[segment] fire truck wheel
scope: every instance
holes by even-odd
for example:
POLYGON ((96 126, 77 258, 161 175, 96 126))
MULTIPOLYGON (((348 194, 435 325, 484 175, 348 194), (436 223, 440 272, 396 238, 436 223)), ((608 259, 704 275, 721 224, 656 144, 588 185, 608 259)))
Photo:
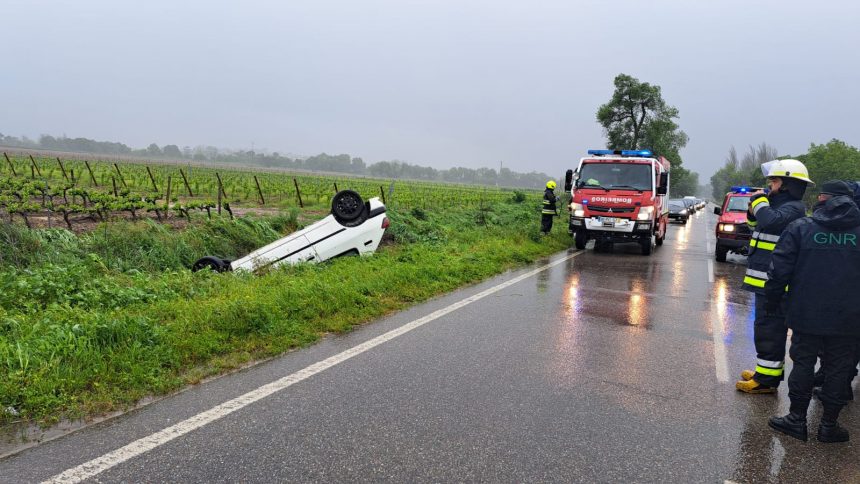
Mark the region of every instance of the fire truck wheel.
POLYGON ((664 232, 662 236, 656 236, 655 241, 656 245, 658 246, 662 246, 665 239, 665 229, 664 227, 664 232))
POLYGON ((586 232, 580 230, 575 232, 574 237, 575 247, 579 250, 585 250, 586 246, 588 240, 586 232))
POLYGON ((652 254, 653 249, 654 245, 654 237, 652 236, 642 240, 641 245, 641 250, 642 254, 647 256, 652 254))

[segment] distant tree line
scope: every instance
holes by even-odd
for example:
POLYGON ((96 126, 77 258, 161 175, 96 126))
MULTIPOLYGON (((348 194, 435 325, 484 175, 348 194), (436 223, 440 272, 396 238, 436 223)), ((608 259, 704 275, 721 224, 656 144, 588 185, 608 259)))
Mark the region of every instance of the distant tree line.
POLYGON ((122 143, 90 140, 86 138, 72 138, 43 135, 37 140, 22 137, 6 136, 0 133, 0 142, 2 146, 111 155, 137 156, 156 159, 180 159, 236 164, 244 164, 265 167, 335 172, 371 176, 383 178, 408 179, 531 188, 542 188, 550 176, 540 172, 518 173, 506 168, 498 170, 487 168, 476 169, 459 167, 447 169, 439 169, 415 165, 400 161, 384 161, 368 164, 360 157, 353 157, 349 154, 329 155, 325 153, 305 158, 284 156, 278 153, 257 153, 253 151, 235 151, 223 150, 210 146, 182 147, 172 144, 161 147, 154 143, 143 149, 134 149, 122 143))
MULTIPOLYGON (((739 157, 734 147, 731 148, 722 168, 711 177, 711 184, 714 200, 721 201, 726 193, 733 186, 747 185, 751 186, 764 187, 766 182, 760 166, 764 162, 776 159, 794 158, 799 160, 805 164, 813 181, 820 187, 823 182, 833 179, 839 179, 855 181, 860 180, 860 149, 837 139, 833 139, 825 144, 811 144, 807 153, 794 156, 790 155, 778 156, 777 149, 763 142, 757 147, 751 146, 745 154, 739 157)), ((807 203, 811 203, 818 192, 817 187, 807 191, 805 198, 807 203)))

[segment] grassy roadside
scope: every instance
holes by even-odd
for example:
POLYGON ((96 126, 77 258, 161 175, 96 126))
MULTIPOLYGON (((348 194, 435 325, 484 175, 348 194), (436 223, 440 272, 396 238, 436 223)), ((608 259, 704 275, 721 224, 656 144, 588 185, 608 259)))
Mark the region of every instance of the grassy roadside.
POLYGON ((296 216, 199 223, 180 232, 149 224, 122 224, 77 237, 60 230, 27 232, 7 225, 0 234, 0 384, 0 424, 29 419, 47 424, 60 418, 85 417, 129 406, 148 394, 162 394, 251 361, 315 342, 326 333, 347 331, 354 326, 570 246, 563 225, 549 238, 537 237, 539 217, 532 204, 498 203, 486 210, 454 209, 438 214, 415 209, 405 214, 390 210, 392 242, 369 258, 344 258, 319 265, 288 267, 264 275, 192 273, 185 269, 200 254, 241 255, 295 228, 296 216))

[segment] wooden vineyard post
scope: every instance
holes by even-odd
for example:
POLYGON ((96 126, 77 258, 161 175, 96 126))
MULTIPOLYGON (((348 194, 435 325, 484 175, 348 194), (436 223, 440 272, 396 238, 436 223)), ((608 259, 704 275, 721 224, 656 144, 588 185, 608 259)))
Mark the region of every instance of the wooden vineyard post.
POLYGON ((17 176, 17 174, 13 164, 12 163, 6 152, 4 152, 4 156, 10 168, 11 172, 13 176, 17 176))
POLYGON ((380 185, 380 192, 383 204, 386 204, 385 194, 384 189, 382 185, 380 185))
POLYGON ((334 188, 335 194, 337 194, 339 190, 338 189, 337 183, 335 181, 334 183, 334 188))
POLYGON ((260 184, 256 175, 253 176, 260 199, 260 203, 261 205, 265 205, 265 199, 264 199, 260 184))
POLYGON ((29 155, 29 157, 32 163, 32 166, 39 177, 42 177, 42 175, 32 155, 29 155))
POLYGON ((189 197, 193 197, 194 196, 187 178, 186 175, 182 169, 180 167, 180 173, 182 177, 189 196, 189 197))
POLYGON ((85 165, 89 173, 94 186, 98 187, 98 182, 97 182, 93 172, 87 160, 84 160, 85 165))
POLYGON ((62 162, 59 157, 55 157, 61 170, 63 176, 66 181, 69 181, 69 178, 62 162))
POLYGON ((31 164, 30 169, 31 167, 31 179, 35 179, 35 177, 36 177, 34 168, 31 164))
POLYGON ((156 184, 156 182, 149 166, 146 166, 146 170, 151 181, 153 188, 154 192, 159 192, 159 190, 156 184))
POLYGON ((220 216, 222 212, 222 194, 225 198, 227 193, 224 193, 222 181, 219 173, 217 172, 215 173, 217 180, 218 187, 217 189, 218 193, 217 194, 217 212, 220 216))
POLYGON ((167 181, 167 187, 165 203, 165 218, 169 218, 170 209, 171 185, 171 176, 168 176, 167 181))
POLYGON ((113 193, 116 198, 118 196, 118 192, 117 188, 116 181, 115 177, 111 176, 111 180, 113 188, 113 193))
POLYGON ((120 169, 117 164, 118 163, 113 164, 117 172, 119 178, 124 188, 128 188, 120 169))
POLYGON ((76 186, 76 180, 75 176, 74 171, 73 169, 70 169, 70 174, 72 186, 76 186))
POLYGON ((295 177, 293 179, 296 190, 298 201, 301 209, 302 207, 303 209, 303 204, 300 192, 299 186, 295 177))

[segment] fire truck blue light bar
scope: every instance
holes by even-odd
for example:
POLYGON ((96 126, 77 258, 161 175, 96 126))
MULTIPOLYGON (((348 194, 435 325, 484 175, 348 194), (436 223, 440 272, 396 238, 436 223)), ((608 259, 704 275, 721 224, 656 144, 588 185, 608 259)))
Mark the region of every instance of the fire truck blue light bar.
POLYGON ((649 150, 588 150, 587 154, 596 156, 609 155, 616 155, 636 157, 650 157, 654 154, 649 150))

